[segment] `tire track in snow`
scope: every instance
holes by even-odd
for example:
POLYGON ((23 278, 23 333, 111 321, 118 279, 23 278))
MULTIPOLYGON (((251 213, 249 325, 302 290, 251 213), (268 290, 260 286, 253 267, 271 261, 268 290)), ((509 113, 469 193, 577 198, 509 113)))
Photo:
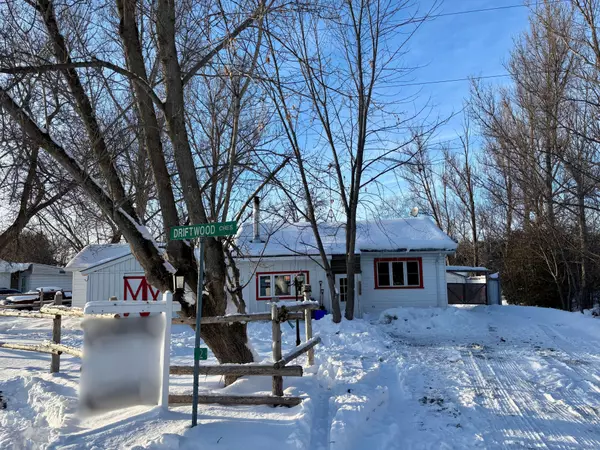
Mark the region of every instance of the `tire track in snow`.
MULTIPOLYGON (((539 448, 550 449, 543 435, 524 412, 528 400, 519 393, 524 388, 518 379, 502 379, 506 376, 497 376, 502 365, 501 361, 495 360, 496 369, 491 365, 486 355, 476 356, 470 349, 468 353, 472 363, 478 373, 478 380, 484 380, 483 387, 495 394, 497 410, 495 412, 497 417, 504 417, 504 422, 512 427, 510 429, 518 431, 514 437, 515 440, 520 440, 519 433, 532 442, 503 442, 505 448, 539 448)), ((506 435, 507 427, 503 427, 499 432, 506 435)))
MULTIPOLYGON (((600 449, 599 421, 597 415, 587 417, 578 410, 586 404, 567 390, 560 403, 552 401, 547 392, 541 391, 539 387, 528 381, 532 374, 526 371, 515 356, 526 356, 522 353, 506 352, 506 358, 497 353, 489 357, 482 353, 475 353, 469 350, 462 350, 468 370, 472 371, 475 384, 484 394, 482 406, 496 408, 496 416, 504 416, 504 422, 515 431, 515 442, 504 443, 503 448, 527 448, 528 444, 523 441, 519 442, 519 432, 526 439, 531 440, 531 446, 535 448, 570 449, 600 449), (493 400, 485 397, 486 392, 492 392, 499 397, 493 400)), ((501 432, 507 431, 505 427, 501 432)))
MULTIPOLYGON (((493 389, 488 383, 475 361, 472 352, 464 350, 461 352, 462 360, 465 366, 465 370, 469 377, 473 382, 473 387, 475 392, 476 402, 481 407, 485 409, 492 410, 498 409, 499 406, 493 394, 493 389)), ((481 435, 488 449, 492 443, 490 438, 500 433, 495 421, 489 421, 489 427, 494 433, 482 433, 481 435)), ((494 443, 498 442, 494 439, 494 443)))
MULTIPOLYGON (((578 342, 579 348, 559 333, 548 326, 540 324, 539 326, 544 332, 554 343, 554 348, 557 348, 574 363, 568 364, 556 357, 560 355, 548 354, 543 355, 546 360, 552 360, 555 364, 567 369, 569 371, 578 374, 595 393, 600 394, 600 376, 597 371, 590 371, 581 365, 577 365, 576 362, 583 362, 590 365, 591 361, 582 361, 578 354, 573 353, 573 349, 584 349, 588 352, 589 356, 593 358, 598 349, 589 350, 588 343, 578 342)), ((600 365, 600 360, 593 362, 600 365)))
MULTIPOLYGON (((553 388, 545 384, 538 384, 536 386, 538 392, 544 400, 539 402, 549 409, 561 414, 565 415, 565 418, 573 419, 577 422, 583 424, 593 423, 600 426, 600 415, 597 409, 586 402, 582 396, 586 393, 580 388, 573 389, 569 386, 558 388, 553 388)), ((553 358, 543 358, 549 367, 543 369, 545 374, 552 373, 558 374, 561 386, 566 378, 564 372, 555 367, 558 365, 562 367, 564 363, 553 358)), ((526 380, 531 377, 531 373, 524 370, 523 365, 516 364, 514 361, 508 361, 507 367, 511 367, 514 372, 520 373, 520 377, 526 380)))
POLYGON ((600 442, 597 430, 598 422, 597 418, 586 419, 571 403, 580 403, 580 401, 570 394, 564 397, 562 403, 551 401, 552 395, 538 388, 528 380, 531 374, 523 369, 523 364, 519 364, 509 358, 505 364, 496 365, 495 376, 506 380, 505 385, 513 386, 510 390, 514 400, 524 410, 530 411, 526 416, 532 424, 539 422, 538 427, 543 435, 546 443, 549 447, 569 449, 578 448, 586 448, 595 449, 600 448, 600 442), (573 433, 574 428, 578 429, 577 434, 573 433), (562 443, 563 440, 568 440, 568 443, 562 443), (542 426, 548 421, 548 426, 542 426))
POLYGON ((491 437, 494 441, 488 443, 488 448, 495 448, 499 447, 508 449, 521 448, 549 448, 540 434, 525 416, 522 410, 506 391, 510 388, 497 377, 487 360, 471 350, 463 350, 466 367, 470 368, 475 381, 475 387, 483 401, 482 407, 488 409, 492 414, 489 427, 495 431, 492 436, 483 434, 486 441, 491 437), (512 437, 507 436, 507 431, 519 432, 512 437), (529 446, 523 438, 531 441, 529 446), (498 423, 508 425, 498 427, 498 423))

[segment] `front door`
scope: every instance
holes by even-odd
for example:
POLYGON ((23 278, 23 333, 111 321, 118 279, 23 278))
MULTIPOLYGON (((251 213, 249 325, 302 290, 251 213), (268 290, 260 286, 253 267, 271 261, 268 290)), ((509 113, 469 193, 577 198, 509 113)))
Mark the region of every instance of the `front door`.
POLYGON ((347 274, 338 274, 335 276, 336 286, 336 291, 338 294, 340 302, 340 308, 343 315, 346 306, 347 294, 347 274))

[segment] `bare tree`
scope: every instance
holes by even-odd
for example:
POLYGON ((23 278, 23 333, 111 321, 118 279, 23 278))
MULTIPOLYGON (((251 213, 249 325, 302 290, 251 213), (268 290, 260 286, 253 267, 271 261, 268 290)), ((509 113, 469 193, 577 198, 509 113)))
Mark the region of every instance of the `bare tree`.
POLYGON ((464 211, 465 219, 469 224, 472 249, 472 257, 471 264, 474 266, 479 266, 479 243, 477 199, 477 180, 475 174, 476 167, 474 167, 475 160, 473 156, 474 151, 471 148, 471 136, 468 118, 465 119, 463 133, 458 136, 461 143, 460 152, 454 152, 448 149, 444 149, 444 156, 446 167, 443 177, 444 185, 453 191, 454 196, 461 206, 460 210, 464 211))
MULTIPOLYGON (((406 151, 414 136, 407 136, 399 131, 418 116, 418 112, 409 117, 400 113, 398 106, 400 94, 393 92, 392 84, 409 71, 402 65, 402 57, 411 38, 422 22, 405 18, 416 13, 411 2, 350 0, 337 4, 327 4, 319 15, 299 13, 288 23, 286 35, 272 33, 271 42, 277 42, 277 52, 286 54, 285 63, 276 84, 280 88, 279 98, 287 98, 288 107, 282 117, 287 123, 300 123, 300 129, 292 139, 299 142, 298 135, 316 147, 321 158, 326 158, 326 163, 321 165, 321 178, 325 177, 326 167, 333 167, 337 193, 345 221, 346 241, 346 274, 348 279, 345 316, 348 320, 354 318, 355 300, 355 275, 357 222, 361 205, 367 187, 390 175, 413 156, 406 151)), ((297 164, 310 158, 297 146, 300 152, 297 156, 297 164)), ((309 186, 304 186, 306 204, 315 204, 309 198, 309 186)), ((325 184, 317 176, 316 185, 324 190, 325 184)), ((278 57, 281 66, 282 57, 274 52, 272 57, 278 57)))
MULTIPOLYGON (((274 2, 243 3, 236 6, 176 4, 168 0, 155 2, 117 1, 116 12, 106 4, 92 11, 85 5, 64 5, 48 0, 39 0, 33 5, 29 2, 13 2, 2 7, 6 18, 2 31, 4 42, 0 73, 5 73, 0 90, 0 105, 3 115, 18 124, 32 145, 43 148, 121 233, 144 269, 149 282, 164 291, 171 287, 173 270, 178 270, 185 275, 187 284, 195 291, 197 270, 190 246, 183 242, 167 242, 168 265, 144 224, 149 200, 155 196, 161 220, 157 235, 168 236, 167 229, 184 221, 203 224, 212 218, 203 178, 209 187, 218 181, 206 169, 194 148, 194 125, 190 123, 190 88, 198 77, 209 77, 204 71, 210 64, 217 64, 215 58, 235 40, 248 40, 248 48, 255 46, 257 21, 282 6, 274 2), (49 127, 43 126, 41 107, 26 108, 27 95, 42 96, 60 111, 59 116, 49 127), (29 18, 36 26, 34 33, 28 33, 16 17, 29 18), (136 140, 136 145, 118 146, 116 136, 127 136, 136 140), (136 179, 125 176, 122 167, 136 167, 136 179), (41 93, 42 86, 58 94, 54 99, 41 93), (135 123, 134 133, 116 133, 116 129, 128 129, 135 123), (149 178, 145 168, 150 169, 154 187, 148 191, 149 178), (105 45, 93 46, 103 39, 96 34, 106 32, 105 45), (125 120, 128 111, 135 111, 134 119, 125 120), (201 33, 190 34, 188 26, 201 33)), ((225 290, 227 273, 223 240, 211 238, 206 241, 206 289, 209 294, 204 304, 204 315, 219 315, 225 312, 227 300, 225 290)), ((210 325, 202 328, 202 336, 221 362, 252 362, 252 352, 248 349, 245 325, 233 326, 210 325)), ((184 314, 194 315, 193 305, 183 303, 184 314)), ((219 179, 231 172, 218 173, 219 179)), ((229 214, 226 208, 219 213, 229 214)))

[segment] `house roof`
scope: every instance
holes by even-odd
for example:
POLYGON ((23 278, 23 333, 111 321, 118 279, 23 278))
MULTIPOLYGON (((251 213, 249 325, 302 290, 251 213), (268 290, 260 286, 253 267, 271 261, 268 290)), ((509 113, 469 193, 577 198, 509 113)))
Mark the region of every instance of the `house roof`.
POLYGON ((449 272, 491 272, 491 270, 484 267, 462 266, 446 266, 446 271, 449 272))
POLYGON ((90 269, 94 267, 120 258, 131 254, 131 250, 129 244, 98 244, 96 245, 88 245, 83 249, 66 265, 65 269, 71 271, 82 271, 90 269))
POLYGON ((13 273, 23 271, 29 270, 31 263, 17 263, 0 260, 0 273, 13 273))
MULTIPOLYGON (((361 221, 357 223, 356 252, 385 252, 434 251, 455 252, 457 245, 453 240, 439 229, 431 219, 423 216, 414 218, 361 221)), ((253 223, 242 224, 236 236, 236 243, 243 257, 301 255, 318 255, 318 249, 312 228, 308 222, 298 223, 264 223, 260 225, 261 242, 253 242, 253 223)), ((327 255, 345 254, 345 223, 326 222, 318 225, 320 235, 327 255)))

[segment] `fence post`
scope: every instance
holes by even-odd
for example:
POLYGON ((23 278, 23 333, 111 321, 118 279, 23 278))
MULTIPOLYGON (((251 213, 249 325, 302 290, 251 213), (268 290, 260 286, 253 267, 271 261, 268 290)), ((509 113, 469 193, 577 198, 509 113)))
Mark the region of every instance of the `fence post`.
MULTIPOLYGON (((282 358, 281 339, 281 331, 279 319, 279 312, 277 304, 273 303, 271 305, 272 335, 272 350, 274 363, 278 361, 282 358)), ((283 376, 273 376, 272 381, 272 394, 275 396, 283 396, 283 376)))
MULTIPOLYGON (((305 323, 305 338, 308 342, 312 337, 312 311, 309 307, 304 309, 305 323)), ((310 284, 306 284, 304 287, 303 292, 304 301, 311 301, 311 296, 312 290, 310 284)), ((314 348, 310 348, 307 353, 308 361, 308 365, 310 366, 314 365, 314 348)))
MULTIPOLYGON (((61 315, 55 315, 53 320, 52 341, 57 344, 61 344, 61 315)), ((51 366, 50 373, 58 373, 60 369, 60 352, 56 352, 51 354, 51 366)), ((62 292, 59 291, 55 293, 54 300, 54 305, 58 306, 62 305, 63 296, 62 292)))
MULTIPOLYGON (((312 338, 312 311, 309 307, 304 309, 305 321, 305 338, 307 342, 312 338)), ((314 365, 314 348, 310 348, 307 353, 308 362, 308 366, 314 365)))
POLYGON ((162 371, 162 380, 159 404, 163 409, 168 410, 169 400, 169 387, 170 365, 170 353, 172 313, 172 305, 173 295, 169 290, 163 294, 163 300, 165 303, 165 326, 163 346, 161 357, 162 371))

